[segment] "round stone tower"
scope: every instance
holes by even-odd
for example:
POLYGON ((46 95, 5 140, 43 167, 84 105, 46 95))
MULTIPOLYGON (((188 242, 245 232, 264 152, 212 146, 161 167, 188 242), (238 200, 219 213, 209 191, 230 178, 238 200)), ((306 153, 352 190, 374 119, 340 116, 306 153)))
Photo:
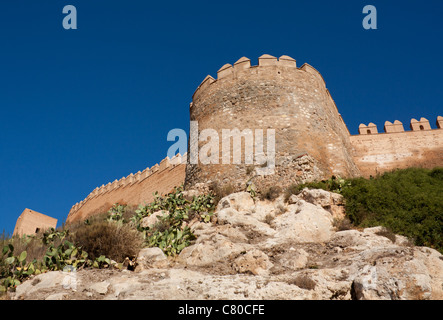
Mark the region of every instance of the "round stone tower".
POLYGON ((332 176, 351 177, 359 175, 359 171, 352 159, 351 152, 350 134, 340 115, 320 73, 308 64, 298 68, 294 59, 287 56, 278 58, 268 55, 261 55, 258 66, 251 66, 251 60, 244 57, 238 60, 234 65, 226 64, 217 73, 217 80, 208 75, 194 93, 190 109, 191 129, 185 187, 189 188, 197 183, 212 181, 224 185, 231 185, 237 190, 244 189, 248 183, 253 182, 257 189, 262 191, 272 186, 286 187, 292 184, 327 178, 332 176), (237 144, 237 151, 241 151, 241 161, 235 161, 235 139, 224 133, 235 130, 243 134, 241 146, 237 144), (204 163, 199 159, 209 151, 218 153, 217 155, 204 163), (254 145, 253 159, 244 155, 248 153, 251 140, 254 145), (272 145, 275 132, 275 155, 272 145), (228 154, 223 154, 223 150, 231 150, 228 154), (258 146, 263 140, 263 149, 258 146), (198 150, 201 156, 197 160, 198 150))

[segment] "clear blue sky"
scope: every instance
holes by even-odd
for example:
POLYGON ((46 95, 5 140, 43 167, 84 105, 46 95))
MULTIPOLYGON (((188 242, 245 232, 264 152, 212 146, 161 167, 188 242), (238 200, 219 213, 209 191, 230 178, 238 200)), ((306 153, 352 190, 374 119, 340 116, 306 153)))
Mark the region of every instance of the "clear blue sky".
POLYGON ((226 63, 233 63, 242 56, 249 57, 255 65, 259 56, 266 53, 276 56, 288 55, 296 59, 298 64, 309 63, 320 71, 351 133, 356 135, 359 123, 375 122, 381 130, 385 121, 401 120, 408 129, 410 119, 424 117, 429 119, 434 129, 437 115, 443 115, 442 75, 443 71, 443 2, 439 0, 369 1, 352 0, 322 1, 304 0, 278 1, 187 1, 105 0, 83 1, 67 0, 2 0, 0 4, 0 228, 12 233, 17 217, 27 207, 64 221, 72 205, 82 200, 96 187, 153 165, 165 157, 171 143, 166 140, 168 131, 174 128, 189 130, 189 105, 193 92, 208 73, 215 77, 218 69, 226 63), (75 5, 78 12, 78 30, 65 30, 62 25, 63 15, 62 10, 65 5, 75 5), (369 4, 375 5, 378 12, 378 30, 364 30, 362 8, 369 4))

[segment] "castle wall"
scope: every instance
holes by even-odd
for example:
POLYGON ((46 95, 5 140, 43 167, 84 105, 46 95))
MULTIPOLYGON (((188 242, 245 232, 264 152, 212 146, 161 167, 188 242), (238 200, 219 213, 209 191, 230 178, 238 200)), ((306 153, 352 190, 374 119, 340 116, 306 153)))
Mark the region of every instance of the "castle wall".
MULTIPOLYGON (((208 75, 194 94, 190 110, 191 121, 198 121, 198 132, 210 128, 216 130, 221 138, 223 129, 264 129, 275 129, 276 170, 274 175, 260 177, 243 160, 241 164, 222 164, 222 155, 219 154, 219 164, 191 164, 187 165, 186 182, 187 188, 199 182, 216 181, 222 184, 231 184, 237 189, 244 188, 249 178, 261 189, 274 185, 283 187, 299 181, 301 176, 311 180, 337 175, 351 177, 359 174, 358 168, 353 163, 349 133, 340 115, 320 73, 312 67, 306 64, 298 68, 295 60, 287 56, 283 56, 278 59, 269 55, 264 55, 259 58, 259 66, 252 66, 248 58, 242 58, 233 65, 226 64, 217 72, 217 80, 208 75), (309 158, 302 167, 296 161, 303 155, 309 158), (305 173, 311 171, 311 175, 305 173)), ((190 141, 191 149, 193 144, 198 143, 199 149, 207 142, 203 141, 190 141)), ((220 137, 220 153, 223 148, 220 137)))
POLYGON ((423 118, 419 121, 412 119, 410 127, 412 131, 404 131, 403 124, 397 120, 394 124, 387 122, 385 124, 385 133, 377 133, 377 129, 374 124, 369 124, 375 134, 368 134, 365 125, 360 125, 360 135, 351 136, 351 142, 354 149, 354 160, 364 177, 374 176, 378 174, 396 169, 402 169, 410 167, 419 167, 426 168, 443 167, 443 129, 436 129, 432 130, 427 120, 423 118))
POLYGON ((54 228, 55 230, 57 223, 57 219, 53 218, 37 212, 29 209, 25 209, 22 213, 17 220, 13 235, 15 236, 32 235, 36 234, 38 230, 39 231, 43 231, 47 229, 54 228))
POLYGON ((84 220, 90 216, 107 212, 115 203, 131 205, 137 205, 151 202, 154 198, 153 193, 157 191, 161 195, 168 193, 173 190, 174 187, 179 186, 184 183, 185 175, 185 163, 186 155, 182 156, 178 155, 171 159, 167 158, 154 166, 136 174, 132 174, 96 189, 84 200, 72 207, 67 218, 67 223, 84 220))
MULTIPOLYGON (((411 120, 410 131, 405 131, 401 121, 385 122, 384 133, 379 133, 376 124, 359 125, 359 135, 351 136, 319 72, 308 64, 298 68, 295 60, 287 56, 278 58, 268 55, 262 55, 257 66, 251 66, 250 59, 243 57, 233 65, 225 64, 217 73, 217 80, 208 75, 194 93, 190 109, 190 120, 198 123, 197 135, 193 135, 192 124, 189 143, 190 157, 178 155, 171 159, 166 158, 157 165, 95 189, 86 199, 72 206, 66 222, 81 221, 92 215, 106 212, 116 203, 134 205, 152 201, 154 191, 165 194, 185 182, 185 188, 191 188, 198 183, 213 181, 221 185, 230 185, 239 190, 244 190, 248 181, 252 181, 260 192, 272 186, 284 188, 292 184, 329 178, 333 175, 344 177, 369 176, 399 168, 416 167, 432 168, 438 166, 443 167, 443 117, 437 117, 437 129, 432 129, 427 119, 411 120), (264 153, 267 153, 267 129, 275 129, 275 174, 261 176, 257 173, 263 166, 255 162, 247 164, 244 154, 246 143, 258 128, 264 131, 264 153), (241 142, 241 164, 233 164, 233 139, 229 137, 231 146, 229 164, 223 164, 223 129, 251 130, 241 142), (211 129, 219 138, 217 143, 219 152, 215 158, 219 164, 196 164, 192 161, 195 148, 199 151, 208 146, 207 136, 201 135, 204 129, 211 129)), ((254 144, 257 137, 253 136, 254 144)))

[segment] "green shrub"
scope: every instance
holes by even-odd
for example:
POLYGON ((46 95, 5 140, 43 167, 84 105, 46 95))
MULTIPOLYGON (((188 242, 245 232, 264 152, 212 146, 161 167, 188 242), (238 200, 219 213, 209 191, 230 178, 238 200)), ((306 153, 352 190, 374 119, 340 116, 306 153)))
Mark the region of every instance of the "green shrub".
POLYGON ((0 263, 0 293, 6 292, 9 288, 13 288, 32 275, 37 275, 43 272, 54 270, 62 270, 67 266, 71 266, 75 268, 90 267, 108 267, 111 263, 110 259, 100 255, 98 259, 92 260, 88 258, 88 253, 80 247, 76 247, 73 243, 68 240, 69 230, 57 231, 50 229, 41 236, 25 236, 22 238, 14 237, 6 242, 3 241, 4 246, 2 247, 0 263), (40 252, 43 248, 46 253, 39 259, 36 258, 32 259, 26 250, 18 250, 12 243, 22 244, 22 240, 27 245, 34 242, 34 246, 40 245, 40 252))
POLYGON ((391 232, 405 236, 413 240, 415 245, 426 246, 436 249, 443 253, 443 168, 427 169, 413 168, 389 172, 369 179, 359 178, 343 180, 334 177, 328 180, 291 187, 291 192, 295 193, 306 187, 313 188, 318 188, 340 193, 345 197, 346 216, 354 226, 365 227, 383 226, 391 232))
POLYGON ((140 206, 131 220, 138 230, 142 232, 146 245, 150 247, 159 247, 169 256, 173 256, 179 254, 183 249, 191 244, 195 237, 191 230, 186 223, 192 220, 199 220, 205 222, 209 222, 215 209, 215 197, 213 194, 197 196, 190 200, 185 199, 182 192, 184 188, 178 187, 171 193, 163 197, 159 196, 156 192, 154 201, 144 206, 140 206), (157 223, 150 227, 142 227, 140 223, 143 218, 161 210, 170 213, 158 219, 157 223))
POLYGON ((443 169, 439 168, 432 170, 411 168, 387 173, 369 180, 361 178, 351 180, 352 187, 344 188, 342 193, 346 200, 346 212, 351 221, 356 225, 366 227, 381 225, 396 233, 413 239, 415 244, 419 246, 428 246, 443 252, 443 169))

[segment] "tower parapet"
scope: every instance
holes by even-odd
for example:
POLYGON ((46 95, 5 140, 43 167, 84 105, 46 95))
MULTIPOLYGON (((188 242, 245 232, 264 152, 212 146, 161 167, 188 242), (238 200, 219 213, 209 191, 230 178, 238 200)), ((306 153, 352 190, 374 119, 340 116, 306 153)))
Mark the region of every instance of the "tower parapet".
MULTIPOLYGON (((422 117, 419 121, 413 118, 410 122, 410 131, 424 131, 433 130, 430 125, 430 121, 422 117)), ((393 124, 389 121, 386 121, 384 125, 384 133, 394 133, 407 132, 404 128, 403 123, 396 119, 393 124)), ((373 123, 369 123, 368 125, 360 124, 359 129, 359 135, 369 135, 378 134, 377 125, 373 123)), ((437 129, 443 128, 443 117, 439 116, 438 115, 436 123, 437 129)))
MULTIPOLYGON (((352 159, 349 132, 343 121, 320 73, 307 63, 298 68, 295 59, 285 55, 279 58, 266 54, 258 57, 258 65, 252 66, 250 58, 242 57, 233 64, 224 64, 217 72, 217 80, 208 75, 194 93, 190 109, 190 119, 198 122, 198 133, 206 129, 214 129, 222 138, 224 129, 229 130, 237 129, 241 132, 246 129, 264 131, 265 135, 268 129, 275 129, 275 173, 268 176, 258 176, 255 168, 260 164, 247 165, 242 157, 242 164, 224 164, 221 154, 223 139, 219 141, 218 163, 204 164, 187 164, 186 188, 200 182, 217 181, 223 184, 231 184, 240 190, 249 180, 263 187, 277 184, 282 187, 299 181, 304 171, 311 171, 311 180, 325 178, 332 175, 345 176, 357 176, 359 172, 352 159), (303 169, 297 160, 303 154, 312 160, 303 169)), ((194 143, 201 147, 205 141, 190 141, 191 146, 194 143)), ((244 156, 245 147, 244 142, 241 148, 244 156)))
POLYGON ((351 142, 353 146, 354 161, 359 168, 363 176, 370 177, 388 171, 401 168, 418 167, 431 168, 443 166, 443 131, 439 122, 443 119, 440 115, 437 119, 437 129, 432 129, 428 120, 422 117, 419 121, 413 118, 410 122, 410 131, 405 131, 402 123, 397 120, 393 123, 386 121, 384 127, 384 133, 378 133, 376 125, 371 123, 367 126, 363 124, 359 126, 359 135, 351 136, 351 142))

